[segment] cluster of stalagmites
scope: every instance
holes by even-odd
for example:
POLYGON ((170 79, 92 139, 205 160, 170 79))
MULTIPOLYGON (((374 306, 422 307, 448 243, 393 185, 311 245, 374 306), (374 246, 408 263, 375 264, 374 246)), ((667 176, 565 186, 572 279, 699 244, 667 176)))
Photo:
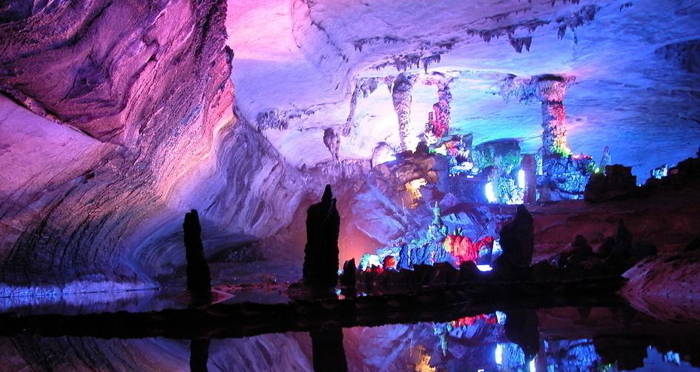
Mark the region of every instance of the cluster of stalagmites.
POLYGON ((549 282, 584 281, 588 278, 602 278, 617 277, 645 257, 656 254, 655 246, 634 240, 622 221, 620 221, 617 233, 613 236, 607 238, 595 251, 582 236, 577 236, 570 249, 550 259, 532 265, 533 249, 533 218, 524 206, 519 206, 515 217, 503 227, 500 233, 500 239, 503 252, 495 261, 491 272, 481 272, 472 261, 463 262, 458 269, 446 262, 429 265, 416 265, 409 269, 393 269, 377 268, 366 270, 356 270, 353 260, 345 262, 340 280, 341 286, 369 293, 398 293, 408 291, 415 291, 427 288, 437 288, 474 283, 535 282, 544 283, 549 282))

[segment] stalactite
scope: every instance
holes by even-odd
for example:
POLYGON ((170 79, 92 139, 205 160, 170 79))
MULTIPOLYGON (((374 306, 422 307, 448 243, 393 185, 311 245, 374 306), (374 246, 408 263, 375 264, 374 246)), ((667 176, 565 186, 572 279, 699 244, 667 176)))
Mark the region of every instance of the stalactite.
POLYGON ((335 132, 332 128, 327 128, 324 130, 323 141, 325 145, 331 154, 334 161, 339 161, 339 154, 340 138, 335 132))
POLYGON ((393 105, 398 117, 399 130, 401 151, 407 151, 406 139, 408 135, 408 131, 410 124, 410 109, 412 101, 412 88, 416 78, 414 75, 409 75, 402 73, 396 77, 393 84, 392 95, 393 105))

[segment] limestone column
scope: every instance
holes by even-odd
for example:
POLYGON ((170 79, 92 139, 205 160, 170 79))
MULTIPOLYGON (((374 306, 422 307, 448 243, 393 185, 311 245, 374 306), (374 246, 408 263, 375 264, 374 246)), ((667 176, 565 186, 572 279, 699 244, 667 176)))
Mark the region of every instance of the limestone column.
POLYGON ((545 157, 564 151, 568 151, 568 147, 566 141, 566 128, 565 123, 566 115, 563 102, 567 87, 574 79, 573 77, 554 75, 541 75, 533 78, 535 84, 536 94, 537 98, 541 101, 543 136, 542 136, 544 152, 545 157))

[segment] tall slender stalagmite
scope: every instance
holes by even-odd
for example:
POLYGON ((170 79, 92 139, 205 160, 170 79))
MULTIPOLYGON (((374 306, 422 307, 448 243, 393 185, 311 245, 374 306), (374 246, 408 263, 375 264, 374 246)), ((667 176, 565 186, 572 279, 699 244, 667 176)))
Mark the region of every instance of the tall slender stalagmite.
POLYGON ((184 234, 184 242, 186 250, 187 270, 187 287, 194 301, 204 300, 208 300, 211 295, 210 271, 204 255, 201 237, 201 228, 197 211, 193 209, 185 215, 183 226, 184 234))
POLYGON ((305 255, 303 271, 303 279, 305 284, 312 287, 321 289, 334 287, 337 283, 339 263, 338 255, 339 255, 338 243, 340 219, 336 206, 336 201, 333 197, 330 185, 326 185, 321 202, 311 205, 308 210, 306 223, 307 231, 307 243, 305 249, 305 255))

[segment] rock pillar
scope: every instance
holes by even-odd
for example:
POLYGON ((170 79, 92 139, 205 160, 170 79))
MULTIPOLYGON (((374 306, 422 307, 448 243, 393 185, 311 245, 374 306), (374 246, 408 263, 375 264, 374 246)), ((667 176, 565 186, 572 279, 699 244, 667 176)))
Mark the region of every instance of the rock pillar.
POLYGON ((187 272, 187 288, 191 295, 194 303, 201 301, 207 301, 211 296, 211 292, 210 271, 204 255, 201 237, 201 228, 197 211, 193 209, 185 215, 183 226, 184 234, 184 242, 186 250, 187 272))
POLYGON ((338 257, 339 253, 338 244, 340 219, 336 206, 336 201, 333 197, 330 185, 327 184, 321 202, 311 205, 308 210, 306 223, 307 233, 307 243, 305 249, 305 254, 303 272, 303 280, 305 285, 318 289, 333 288, 337 283, 338 277, 339 261, 338 257))
POLYGON ((566 130, 565 123, 566 115, 563 101, 566 91, 567 86, 573 81, 573 77, 569 77, 556 75, 541 75, 533 78, 536 85, 536 94, 541 102, 543 136, 542 136, 544 152, 545 157, 555 154, 561 154, 569 151, 566 142, 566 130))
POLYGON ((519 205, 516 214, 515 218, 503 227, 500 232, 500 242, 503 252, 496 260, 494 270, 499 276, 513 278, 519 277, 526 273, 532 262, 534 247, 534 225, 532 216, 523 205, 519 205))

